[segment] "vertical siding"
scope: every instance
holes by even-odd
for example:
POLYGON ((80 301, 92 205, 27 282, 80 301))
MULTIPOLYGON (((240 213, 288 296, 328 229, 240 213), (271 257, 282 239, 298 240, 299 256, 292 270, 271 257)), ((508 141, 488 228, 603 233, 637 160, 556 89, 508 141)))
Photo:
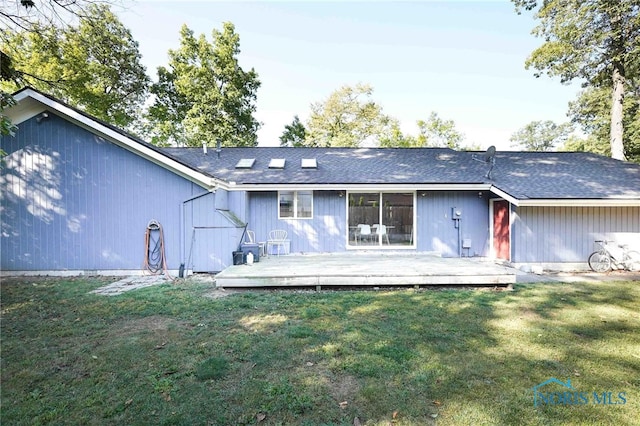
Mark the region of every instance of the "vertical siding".
MULTIPOLYGON (((312 220, 290 219, 278 220, 278 201, 276 192, 254 192, 249 195, 249 229, 254 230, 259 241, 267 240, 269 229, 283 229, 288 232, 292 252, 340 252, 346 250, 346 201, 334 191, 314 191, 314 216, 312 220)), ((417 251, 437 251, 446 256, 458 256, 458 233, 450 216, 452 207, 457 207, 463 210, 462 229, 462 239, 470 238, 473 243, 468 255, 487 255, 489 230, 488 201, 485 194, 480 198, 477 191, 461 192, 425 192, 425 198, 418 194, 416 206, 417 210, 417 230, 416 235, 417 251)))
MULTIPOLYGON (((472 243, 469 252, 469 256, 487 256, 489 249, 489 224, 488 201, 485 193, 481 197, 477 191, 454 192, 434 191, 419 191, 417 198, 417 251, 438 251, 444 256, 458 256, 458 231, 455 227, 455 223, 451 217, 451 210, 453 206, 462 210, 463 215, 460 222, 462 239, 470 238, 472 243)), ((463 250, 463 255, 467 254, 466 250, 463 250)))
POLYGON ((288 238, 291 242, 291 253, 298 253, 341 252, 345 250, 346 236, 346 197, 340 197, 336 191, 314 191, 313 198, 313 219, 278 219, 278 203, 277 192, 254 192, 249 195, 248 216, 249 228, 256 233, 256 238, 260 241, 267 241, 269 230, 282 229, 287 230, 288 238))
POLYGON ((50 119, 37 123, 34 118, 22 123, 15 137, 3 136, 2 147, 7 152, 5 167, 1 170, 2 206, 1 269, 6 270, 66 270, 141 269, 144 261, 144 236, 148 222, 154 218, 163 225, 165 237, 165 250, 169 268, 176 269, 180 264, 179 219, 182 201, 204 189, 140 157, 50 113, 50 119))
POLYGON ((519 263, 532 262, 584 262, 594 249, 594 239, 606 239, 637 246, 640 239, 640 207, 518 207, 516 211, 516 219, 512 232, 512 238, 515 242, 514 249, 514 261, 519 263))
POLYGON ((200 197, 185 204, 185 264, 187 268, 196 272, 218 272, 233 264, 232 252, 238 249, 244 228, 231 219, 231 214, 244 222, 244 206, 242 201, 246 196, 245 192, 229 193, 224 190, 217 190, 215 194, 213 193, 200 197))

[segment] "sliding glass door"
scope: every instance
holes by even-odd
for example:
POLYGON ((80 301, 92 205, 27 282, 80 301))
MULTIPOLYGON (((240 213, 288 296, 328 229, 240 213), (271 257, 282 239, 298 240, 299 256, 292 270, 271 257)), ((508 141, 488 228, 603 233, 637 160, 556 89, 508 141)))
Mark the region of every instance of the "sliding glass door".
POLYGON ((412 247, 414 243, 414 211, 415 193, 377 192, 349 192, 348 197, 348 219, 349 235, 348 242, 350 247, 377 247, 384 248, 412 247))

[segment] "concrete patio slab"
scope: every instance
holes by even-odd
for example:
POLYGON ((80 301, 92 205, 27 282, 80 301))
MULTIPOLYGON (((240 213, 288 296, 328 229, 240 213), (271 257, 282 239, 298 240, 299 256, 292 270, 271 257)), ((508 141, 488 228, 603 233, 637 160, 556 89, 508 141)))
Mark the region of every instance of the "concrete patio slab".
POLYGON ((150 276, 131 276, 120 280, 99 288, 90 292, 96 294, 113 296, 122 294, 128 291, 166 283, 171 281, 163 275, 152 275, 150 276))
POLYGON ((215 276, 216 286, 225 288, 238 287, 301 287, 312 286, 316 287, 329 286, 422 286, 439 285, 508 286, 516 282, 516 274, 513 269, 477 258, 443 258, 431 254, 409 253, 388 253, 359 252, 354 253, 269 256, 252 265, 233 265, 215 276))

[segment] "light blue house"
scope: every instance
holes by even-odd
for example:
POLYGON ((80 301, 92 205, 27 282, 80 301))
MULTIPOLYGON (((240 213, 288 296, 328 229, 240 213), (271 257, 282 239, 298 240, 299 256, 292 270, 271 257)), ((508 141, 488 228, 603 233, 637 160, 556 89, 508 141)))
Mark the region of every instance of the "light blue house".
POLYGON ((232 264, 232 251, 237 250, 246 226, 263 242, 271 229, 287 230, 290 253, 331 253, 353 251, 435 252, 444 256, 479 256, 505 260, 517 265, 539 265, 547 269, 584 269, 595 239, 605 238, 630 243, 640 242, 640 166, 586 153, 497 153, 491 174, 482 154, 441 149, 251 148, 194 149, 156 147, 33 89, 23 89, 15 95, 18 104, 5 112, 19 128, 15 136, 4 136, 1 145, 6 154, 0 177, 1 198, 1 269, 3 274, 37 273, 44 274, 130 274, 141 272, 145 258, 145 232, 150 221, 157 220, 163 227, 167 268, 176 275, 182 264, 196 272, 217 272, 232 264), (370 236, 359 225, 370 225, 370 236))

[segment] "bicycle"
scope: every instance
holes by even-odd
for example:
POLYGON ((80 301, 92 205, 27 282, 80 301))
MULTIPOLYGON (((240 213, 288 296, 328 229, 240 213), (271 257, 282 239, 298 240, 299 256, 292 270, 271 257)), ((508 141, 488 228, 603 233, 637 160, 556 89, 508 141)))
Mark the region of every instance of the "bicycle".
POLYGON ((595 272, 609 272, 614 265, 618 269, 622 269, 630 271, 636 271, 640 270, 640 253, 633 250, 629 250, 627 245, 611 244, 615 241, 597 240, 594 242, 599 245, 599 249, 591 254, 588 259, 589 267, 595 272))

